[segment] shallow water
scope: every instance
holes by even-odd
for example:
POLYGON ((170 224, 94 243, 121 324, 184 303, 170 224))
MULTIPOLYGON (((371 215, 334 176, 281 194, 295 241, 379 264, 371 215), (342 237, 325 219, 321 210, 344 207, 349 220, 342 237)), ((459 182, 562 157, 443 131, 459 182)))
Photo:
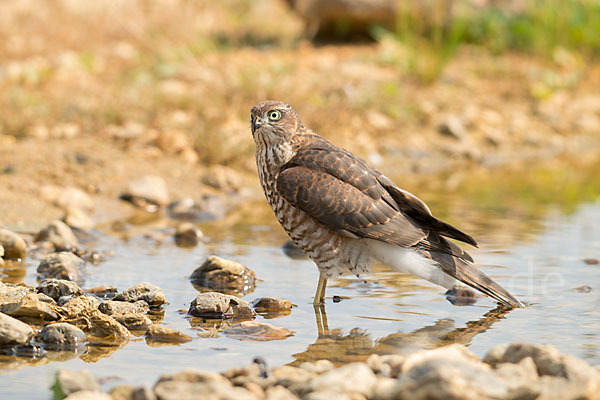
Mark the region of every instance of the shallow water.
MULTIPOLYGON (((459 226, 479 239, 481 247, 470 252, 482 269, 529 306, 508 312, 495 309, 495 304, 487 298, 480 298, 476 305, 460 307, 450 304, 443 295, 444 290, 420 279, 393 273, 380 266, 362 280, 347 275, 330 281, 325 306, 315 311, 311 303, 318 277, 317 269, 310 260, 288 258, 280 248, 286 238, 260 197, 228 219, 199 225, 208 239, 193 249, 178 248, 171 239, 172 229, 157 221, 134 227, 127 240, 98 231, 88 248, 113 250, 114 256, 97 266, 89 265, 85 287, 114 284, 121 290, 142 281, 152 282, 163 289, 169 304, 164 307, 164 324, 194 337, 203 333, 184 312, 198 293, 186 278, 208 255, 215 254, 239 261, 254 270, 260 280, 255 291, 245 296, 246 300, 267 296, 286 298, 296 305, 290 315, 268 320, 260 316, 256 319, 289 329, 295 334, 284 340, 262 342, 240 341, 221 334, 216 337, 201 337, 180 346, 151 347, 141 338, 134 338, 122 348, 103 349, 97 362, 87 363, 76 357, 67 361, 38 360, 33 366, 28 359, 4 357, 0 384, 0 398, 50 398, 49 388, 58 369, 87 369, 102 380, 104 391, 117 384, 152 385, 160 375, 186 368, 220 371, 249 363, 256 356, 262 356, 270 366, 327 358, 339 363, 365 359, 371 353, 404 353, 454 342, 463 343, 481 357, 495 344, 518 341, 554 344, 562 351, 585 359, 593 364, 600 364, 600 265, 586 264, 583 259, 600 259, 600 205, 596 183, 566 178, 549 184, 553 189, 531 188, 528 179, 539 182, 537 174, 507 183, 498 176, 485 180, 490 190, 476 177, 450 190, 424 190, 422 197, 429 202, 434 213, 459 226), (569 182, 584 188, 574 192, 569 182), (522 195, 522 186, 533 192, 522 195), (332 296, 339 296, 341 301, 333 303, 332 296), (570 192, 567 200, 558 195, 570 192)), ((30 260, 23 281, 36 286, 36 260, 30 260)), ((584 171, 576 169, 577 175, 585 177, 584 171)))

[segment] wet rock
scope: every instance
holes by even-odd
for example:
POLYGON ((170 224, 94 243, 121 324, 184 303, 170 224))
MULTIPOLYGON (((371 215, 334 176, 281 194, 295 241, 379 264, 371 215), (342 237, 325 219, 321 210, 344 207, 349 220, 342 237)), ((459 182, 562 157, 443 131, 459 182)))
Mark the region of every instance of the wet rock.
POLYGON ((42 293, 48 296, 56 301, 58 301, 60 297, 67 296, 79 296, 83 295, 83 290, 74 282, 68 280, 60 279, 44 279, 37 288, 37 293, 42 293))
POLYGON ((213 165, 208 168, 201 179, 202 183, 217 189, 227 192, 237 192, 243 185, 243 179, 236 171, 228 167, 220 165, 213 165))
POLYGON ((10 316, 0 312, 0 346, 15 345, 21 345, 28 342, 33 333, 32 328, 26 324, 10 316))
POLYGON ((83 314, 85 317, 85 314, 97 310, 100 304, 99 300, 92 296, 79 296, 77 297, 69 298, 63 297, 59 299, 59 303, 60 309, 59 311, 61 315, 67 318, 74 318, 83 314), (63 299, 66 300, 63 303, 63 299))
POLYGON ((588 293, 592 291, 592 287, 588 285, 581 285, 583 286, 576 287, 571 290, 581 293, 588 293))
POLYGON ((600 264, 600 260, 596 258, 587 258, 583 260, 584 263, 588 265, 596 265, 600 264))
POLYGON ((66 397, 64 400, 114 400, 112 397, 105 393, 97 391, 84 390, 78 391, 66 397))
POLYGON ((58 398, 61 399, 79 391, 99 391, 99 385, 95 378, 87 370, 76 371, 64 370, 62 369, 57 372, 54 383, 52 387, 54 394, 54 398, 58 398))
POLYGON ((83 260, 71 252, 60 252, 47 255, 40 263, 36 271, 45 278, 50 278, 66 280, 82 283, 84 280, 84 266, 85 264, 83 260))
POLYGON ((335 392, 350 393, 358 393, 368 397, 372 394, 373 388, 377 381, 377 378, 370 368, 363 363, 352 363, 322 374, 311 380, 308 386, 309 392, 326 391, 335 388, 335 392))
POLYGON ((292 305, 290 301, 282 299, 270 297, 262 297, 252 301, 251 305, 257 313, 267 318, 274 318, 282 316, 289 315, 291 312, 292 305))
POLYGON ((531 357, 537 369, 537 373, 541 376, 552 376, 565 378, 569 380, 581 379, 585 380, 596 373, 593 367, 592 367, 584 361, 571 356, 562 354, 552 345, 548 345, 521 343, 514 343, 509 345, 499 345, 492 348, 484 357, 482 361, 494 367, 501 363, 518 363, 527 357, 531 357))
POLYGON ((26 257, 27 253, 27 245, 25 241, 22 237, 15 233, 5 229, 0 229, 0 244, 4 249, 4 259, 22 259, 26 257))
POLYGON ((153 324, 151 320, 146 315, 137 313, 130 313, 126 314, 116 315, 115 319, 129 330, 131 331, 144 332, 153 324))
POLYGON ((147 175, 139 179, 130 182, 125 192, 121 194, 120 198, 131 203, 137 207, 142 208, 149 212, 155 212, 162 206, 168 204, 169 200, 169 196, 167 186, 165 180, 158 176, 147 175))
POLYGON ((93 220, 86 212, 79 208, 71 207, 67 209, 63 218, 63 222, 72 228, 75 228, 87 231, 93 228, 95 224, 93 220))
POLYGON ((0 282, 0 306, 5 303, 14 303, 19 301, 27 294, 32 292, 33 288, 26 286, 0 282))
POLYGON ((159 324, 152 324, 148 329, 146 333, 146 341, 150 343, 154 342, 161 343, 176 344, 180 344, 188 342, 193 338, 176 330, 159 324))
POLYGON ((293 332, 285 328, 279 327, 266 323, 251 321, 244 321, 227 328, 224 332, 229 338, 245 341, 262 341, 283 340, 288 337, 293 336, 293 332))
POLYGON ((50 223, 47 227, 40 231, 36 237, 36 241, 43 241, 50 242, 54 247, 56 251, 77 251, 81 248, 79 242, 70 227, 63 222, 57 220, 50 223))
POLYGON ((116 286, 112 286, 109 285, 105 286, 100 286, 87 289, 86 290, 87 293, 92 294, 101 298, 115 297, 114 296, 118 291, 116 286))
POLYGON ((159 306, 165 303, 165 299, 164 292, 157 286, 147 282, 142 282, 117 294, 114 298, 115 301, 120 301, 135 302, 139 300, 143 300, 151 306, 159 306))
POLYGON ((402 366, 402 373, 399 377, 396 385, 388 392, 389 398, 404 398, 406 394, 410 393, 410 399, 452 398, 469 399, 496 398, 505 398, 509 392, 505 383, 486 365, 478 361, 477 357, 470 352, 462 345, 452 345, 429 351, 422 351, 409 355, 405 360, 402 366))
POLYGON ((75 325, 88 334, 91 342, 95 343, 106 344, 114 346, 126 342, 129 338, 129 331, 112 317, 105 314, 97 310, 92 310, 81 314, 73 318, 68 319, 67 322, 75 325))
POLYGON ((188 222, 184 222, 177 227, 174 237, 176 244, 181 247, 192 247, 196 246, 201 239, 203 235, 201 230, 197 228, 193 224, 188 222))
POLYGON ((229 294, 238 295, 243 295, 254 290, 256 278, 254 272, 238 262, 221 258, 217 256, 210 256, 204 261, 202 265, 195 269, 190 278, 195 287, 201 290, 211 289, 229 294))
POLYGON ((13 303, 5 303, 0 307, 0 311, 16 318, 37 322, 52 321, 58 320, 60 317, 58 313, 58 307, 54 305, 40 300, 37 294, 33 293, 29 293, 23 297, 20 301, 13 303))
POLYGON ((215 292, 200 293, 191 303, 187 314, 194 316, 208 318, 253 318, 256 314, 249 306, 247 302, 236 297, 215 292))
POLYGON ((66 350, 75 351, 87 342, 87 336, 80 328, 68 323, 53 323, 45 326, 36 336, 36 340, 43 343, 45 349, 50 350, 66 350))
POLYGON ((46 185, 41 188, 40 195, 44 200, 52 203, 65 210, 73 208, 90 211, 94 208, 94 202, 90 196, 87 193, 80 189, 75 187, 63 187, 51 185, 46 185))
POLYGON ((285 255, 292 259, 306 259, 308 258, 302 249, 299 248, 293 241, 289 240, 287 241, 286 241, 282 247, 282 249, 285 255))
POLYGON ((142 300, 137 301, 132 303, 124 301, 118 301, 106 300, 99 305, 98 309, 105 314, 115 317, 121 315, 134 313, 146 313, 149 309, 148 303, 142 300))

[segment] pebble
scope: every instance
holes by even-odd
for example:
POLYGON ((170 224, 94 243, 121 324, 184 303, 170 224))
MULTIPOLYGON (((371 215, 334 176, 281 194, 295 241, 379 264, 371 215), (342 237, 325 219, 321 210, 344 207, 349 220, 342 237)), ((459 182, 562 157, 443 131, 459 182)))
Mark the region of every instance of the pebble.
POLYGON ((358 393, 368 397, 372 394, 373 388, 377 381, 377 378, 371 369, 364 363, 350 363, 339 368, 328 371, 311 380, 308 386, 308 390, 312 392, 334 388, 336 392, 349 393, 358 393))
POLYGON ((443 135, 451 137, 460 141, 466 140, 466 130, 462 121, 459 117, 452 115, 448 115, 438 126, 438 132, 443 135))
POLYGON ((144 313, 148 312, 149 308, 148 303, 142 300, 139 300, 135 302, 117 301, 109 300, 105 300, 99 305, 98 309, 105 314, 109 315, 114 317, 126 314, 135 314, 144 313))
POLYGON ((190 341, 193 339, 188 335, 184 334, 174 329, 158 324, 152 324, 148 329, 146 333, 146 341, 149 343, 156 342, 156 343, 179 344, 185 343, 190 341))
POLYGON ((206 169, 205 173, 201 179, 202 183, 203 183, 216 189, 231 193, 232 192, 237 192, 243 185, 243 178, 234 170, 232 168, 221 165, 212 165, 206 169))
POLYGON ((58 306, 42 301, 36 293, 27 293, 20 301, 13 303, 5 303, 1 305, 0 310, 1 312, 20 319, 24 319, 28 321, 39 322, 54 321, 59 319, 58 306))
POLYGON ((202 231, 193 224, 189 222, 185 222, 180 224, 177 228, 174 236, 175 242, 177 246, 184 247, 193 247, 197 245, 203 236, 202 231))
POLYGON ((41 282, 37 288, 37 293, 42 293, 48 296, 54 300, 58 301, 60 297, 67 296, 80 296, 84 294, 83 290, 79 287, 76 283, 69 280, 59 279, 52 279, 46 279, 41 282))
POLYGON ((64 398, 64 400, 114 400, 112 397, 102 392, 86 390, 81 390, 83 391, 78 391, 64 398))
POLYGON ((275 326, 267 323, 252 321, 245 321, 228 327, 223 333, 230 338, 242 341, 262 341, 283 340, 293 335, 293 332, 285 328, 275 326))
POLYGON ((36 335, 36 340, 43 343, 45 349, 50 350, 64 350, 75 351, 87 342, 87 335, 79 328, 71 324, 58 322, 60 323, 56 323, 47 325, 36 335))
POLYGON ((73 207, 69 207, 66 211, 62 221, 71 228, 75 228, 87 231, 91 230, 95 225, 95 223, 91 217, 84 211, 82 209, 73 207))
POLYGON ((114 346, 129 340, 129 331, 112 317, 105 314, 97 310, 89 310, 73 318, 67 319, 67 322, 71 323, 77 326, 89 335, 90 342, 102 344, 107 344, 114 346))
POLYGON ((45 278, 50 278, 67 280, 82 283, 84 280, 84 268, 85 262, 81 258, 70 252, 60 252, 56 253, 52 253, 43 258, 36 271, 45 278))
POLYGON ((33 290, 33 288, 27 286, 0 282, 0 305, 7 303, 12 303, 20 301, 27 293, 31 293, 33 290))
POLYGON ((40 231, 36 237, 36 241, 43 241, 50 242, 56 251, 79 251, 80 245, 71 228, 62 221, 56 220, 49 224, 47 227, 40 231))
POLYGON ((135 302, 139 300, 143 300, 151 306, 159 306, 165 303, 165 295, 161 288, 148 282, 142 282, 121 292, 116 295, 112 300, 119 301, 135 302))
POLYGON ((59 304, 60 308, 59 312, 65 317, 74 318, 81 315, 85 316, 85 314, 97 310, 100 304, 99 300, 92 296, 79 296, 74 298, 63 297, 59 299, 59 304))
POLYGON ((191 303, 187 314, 194 316, 208 318, 221 318, 225 319, 242 318, 253 318, 256 314, 249 306, 248 302, 231 295, 228 295, 215 292, 200 293, 191 303))
POLYGON ((197 268, 191 274, 190 279, 196 288, 204 289, 209 289, 234 295, 241 296, 254 290, 256 283, 256 278, 253 271, 238 262, 221 258, 213 255, 209 257, 197 268))
POLYGON ((87 289, 86 290, 87 293, 95 295, 102 298, 108 297, 116 295, 117 291, 118 291, 116 286, 106 285, 104 286, 99 286, 87 289))
POLYGON ((94 202, 90 196, 84 191, 76 187, 63 187, 52 185, 46 185, 41 188, 40 192, 41 198, 56 205, 57 206, 65 210, 72 208, 90 211, 94 208, 94 202))
POLYGON ((15 345, 22 345, 28 342, 33 334, 33 331, 31 327, 15 318, 0 312, 0 346, 15 345))
POLYGON ((138 207, 150 212, 155 212, 161 207, 169 203, 169 196, 166 181, 159 176, 147 175, 129 183, 127 189, 120 197, 123 200, 129 201, 129 202, 138 207))
POLYGON ((583 259, 583 262, 588 265, 596 265, 600 264, 600 260, 596 258, 585 258, 587 259, 583 259))
POLYGON ((209 195, 204 195, 201 201, 198 202, 191 198, 185 198, 173 202, 168 205, 166 210, 169 218, 180 221, 195 222, 202 222, 217 219, 223 215, 225 211, 222 202, 217 196, 209 195))
POLYGON ((271 297, 264 297, 253 300, 251 303, 251 305, 259 315, 261 315, 265 318, 269 319, 288 315, 291 313, 292 303, 287 300, 271 297))
POLYGON ((121 324, 131 331, 144 332, 153 324, 152 322, 146 315, 138 313, 128 313, 115 316, 115 319, 121 324))
POLYGON ((4 252, 3 259, 24 259, 27 255, 27 245, 25 241, 22 237, 15 233, 11 231, 4 229, 0 229, 0 244, 4 248, 4 252))
POLYGON ((96 379, 91 374, 91 373, 85 370, 77 371, 73 371, 61 369, 57 372, 53 386, 54 398, 61 399, 79 391, 99 391, 99 385, 96 379))

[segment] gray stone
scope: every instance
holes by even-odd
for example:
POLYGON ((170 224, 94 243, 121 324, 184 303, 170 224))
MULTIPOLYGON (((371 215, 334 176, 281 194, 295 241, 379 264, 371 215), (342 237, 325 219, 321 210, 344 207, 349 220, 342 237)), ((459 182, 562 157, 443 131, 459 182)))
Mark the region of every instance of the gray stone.
POLYGON ((4 259, 22 259, 26 257, 27 253, 27 245, 25 241, 22 237, 15 233, 11 231, 4 229, 0 229, 0 244, 4 249, 4 259))
POLYGON ((95 378, 87 370, 76 371, 64 370, 62 369, 57 372, 54 384, 52 388, 54 393, 54 398, 62 398, 79 391, 99 391, 99 385, 95 378))
POLYGON ((127 314, 116 315, 115 318, 117 321, 131 331, 146 331, 153 323, 146 315, 137 313, 129 313, 127 314))
POLYGON ((108 315, 115 317, 120 315, 136 313, 146 313, 149 309, 148 303, 142 300, 137 301, 132 303, 124 301, 117 301, 105 300, 99 305, 98 309, 102 312, 108 315))
POLYGON ((23 297, 20 301, 12 303, 5 303, 0 306, 0 311, 16 318, 37 322, 54 321, 59 319, 58 307, 54 305, 40 300, 40 299, 36 293, 29 293, 23 297))
POLYGON ((68 350, 73 351, 82 347, 87 341, 87 336, 80 328, 68 323, 59 323, 61 322, 47 325, 36 335, 36 340, 42 343, 47 350, 68 350))
POLYGON ((84 281, 84 267, 85 263, 81 258, 70 252, 60 252, 47 255, 40 263, 37 269, 38 273, 46 278, 63 279, 80 283, 84 281))
POLYGON ((80 296, 84 294, 83 290, 79 287, 76 283, 69 280, 59 279, 46 279, 40 283, 37 289, 37 293, 42 293, 48 296, 56 301, 60 298, 64 296, 80 296))
POLYGON ((196 246, 203 236, 202 231, 193 224, 189 222, 185 222, 178 225, 174 237, 176 244, 181 247, 191 247, 196 246))
POLYGON ((113 300, 120 301, 135 302, 139 300, 142 300, 152 306, 158 306, 164 304, 165 300, 164 292, 157 286, 147 282, 142 282, 117 294, 113 300))
POLYGON ((176 330, 159 324, 152 324, 148 329, 146 333, 146 338, 147 342, 154 342, 176 344, 180 344, 188 342, 193 338, 176 330))
POLYGON ((69 226, 63 222, 58 220, 52 222, 44 229, 39 232, 36 238, 36 241, 44 241, 52 243, 56 251, 71 251, 80 249, 80 245, 78 240, 69 226))
POLYGON ((200 293, 191 303, 187 314, 194 316, 209 318, 253 318, 256 314, 249 306, 247 302, 236 297, 215 292, 200 293))
POLYGON ((28 342, 33 333, 32 327, 10 316, 0 312, 0 346, 13 345, 21 345, 28 342))
POLYGON ((256 282, 256 278, 254 272, 238 262, 221 258, 214 255, 207 258, 202 265, 195 269, 190 278, 195 287, 199 289, 210 289, 228 294, 241 296, 254 290, 256 282))
POLYGON ((371 369, 363 363, 351 363, 336 369, 331 370, 322 374, 310 381, 308 387, 310 392, 325 391, 335 388, 335 392, 348 393, 356 392, 368 397, 372 394, 373 388, 377 381, 377 378, 371 369))

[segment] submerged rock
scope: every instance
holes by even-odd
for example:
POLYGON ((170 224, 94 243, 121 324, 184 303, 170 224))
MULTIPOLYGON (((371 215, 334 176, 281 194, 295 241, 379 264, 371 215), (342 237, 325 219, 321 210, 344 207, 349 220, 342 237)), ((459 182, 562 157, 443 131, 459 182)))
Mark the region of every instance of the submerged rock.
POLYGON ((195 269, 190 278, 195 287, 200 290, 204 290, 208 289, 235 295, 244 295, 254 290, 256 283, 256 278, 253 271, 238 262, 224 259, 217 256, 210 256, 204 261, 202 265, 195 269))
POLYGON ((50 350, 66 350, 75 351, 87 342, 87 336, 80 328, 68 323, 53 323, 45 326, 36 336, 36 340, 43 343, 45 349, 50 350))
POLYGON ((5 303, 0 307, 0 311, 16 318, 23 319, 34 322, 56 321, 60 318, 58 311, 59 308, 53 304, 50 304, 41 300, 38 294, 34 293, 29 293, 23 297, 20 301, 13 303, 5 303))
POLYGON ((54 398, 62 399, 78 391, 99 391, 99 385, 96 379, 91 374, 91 373, 85 370, 77 371, 63 370, 59 370, 56 375, 54 384, 52 387, 54 394, 54 398))
POLYGON ((228 337, 243 341, 262 341, 283 340, 293 335, 293 332, 285 328, 279 327, 266 323, 251 321, 244 321, 227 328, 224 332, 228 337))
POLYGON ((282 299, 270 297, 262 297, 252 301, 251 305, 257 313, 267 318, 274 318, 283 316, 291 314, 292 303, 290 301, 282 299))
POLYGON ((3 259, 24 259, 27 255, 27 245, 25 241, 22 237, 15 233, 11 231, 4 229, 0 229, 0 244, 4 248, 4 252, 3 259))
POLYGON ((120 315, 136 313, 146 313, 149 309, 148 303, 142 300, 137 301, 132 303, 123 301, 116 301, 106 300, 99 305, 98 309, 105 314, 115 317, 120 315))
POLYGON ((80 247, 79 241, 78 241, 70 227, 63 222, 57 220, 50 223, 47 227, 40 231, 36 237, 36 241, 43 241, 50 242, 54 247, 56 252, 65 251, 79 251, 80 247))
POLYGON ((159 306, 165 303, 165 298, 163 290, 157 286, 147 282, 142 282, 117 294, 113 300, 120 301, 135 302, 139 300, 143 300, 151 306, 159 306))
POLYGON ((191 303, 187 314, 194 316, 208 318, 226 318, 230 319, 237 318, 254 318, 255 312, 249 307, 248 302, 231 295, 227 295, 215 292, 200 293, 191 303))
POLYGON ((145 314, 137 313, 128 313, 126 314, 115 315, 115 319, 124 326, 130 331, 145 332, 153 323, 145 314))
POLYGON ((50 297, 56 301, 60 298, 64 296, 79 296, 83 295, 83 291, 76 283, 69 280, 50 278, 52 279, 46 279, 40 283, 40 284, 37 288, 37 293, 42 293, 50 297))
POLYGON ((179 224, 176 230, 174 237, 177 246, 184 247, 192 247, 196 246, 201 239, 203 235, 201 230, 199 230, 194 224, 187 222, 179 224))
POLYGON ((186 343, 192 340, 193 338, 189 336, 174 329, 158 324, 152 324, 148 329, 146 333, 146 340, 150 345, 152 342, 174 344, 179 344, 186 343))
POLYGON ((70 252, 60 252, 47 255, 40 263, 36 271, 45 278, 50 278, 67 280, 82 283, 84 280, 84 267, 85 263, 81 258, 70 252))
POLYGON ((0 346, 15 345, 21 345, 27 343, 33 334, 32 328, 28 325, 22 322, 17 319, 3 313, 0 313, 0 346))

